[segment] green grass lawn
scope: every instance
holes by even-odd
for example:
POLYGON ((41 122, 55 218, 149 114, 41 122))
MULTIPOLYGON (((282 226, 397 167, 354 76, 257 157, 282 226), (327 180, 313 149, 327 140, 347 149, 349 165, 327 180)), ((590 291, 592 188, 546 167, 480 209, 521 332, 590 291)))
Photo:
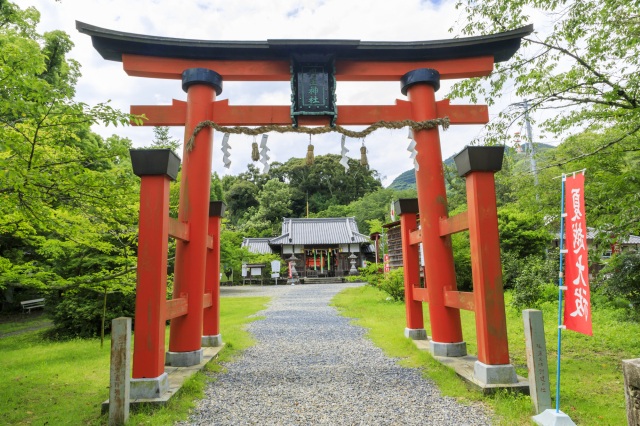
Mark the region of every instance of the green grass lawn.
MULTIPOLYGON (((0 424, 24 425, 28 424, 53 425, 107 424, 107 416, 100 416, 100 404, 108 398, 109 374, 109 340, 101 350, 99 339, 81 339, 59 342, 44 340, 42 331, 32 331, 0 339, 0 424)), ((218 360, 210 363, 207 370, 214 371, 219 370, 218 362, 232 357, 240 351, 252 344, 252 337, 243 329, 247 323, 258 318, 249 316, 263 309, 269 298, 223 298, 221 305, 221 333, 226 344, 218 360)), ((177 420, 185 418, 196 397, 201 396, 207 379, 204 374, 199 373, 186 383, 180 395, 172 399, 171 405, 167 408, 133 415, 128 424, 172 424, 177 420)))
MULTIPOLYGON (((578 425, 626 425, 625 403, 621 367, 621 360, 640 356, 640 324, 626 321, 621 313, 597 308, 593 313, 593 338, 570 331, 563 331, 560 409, 569 415, 578 425)), ((500 393, 491 397, 482 397, 479 392, 472 391, 449 369, 436 362, 428 353, 417 350, 412 342, 403 336, 405 325, 405 304, 386 300, 387 294, 370 286, 345 289, 333 299, 333 303, 344 315, 355 319, 356 323, 368 329, 368 336, 390 356, 402 358, 401 365, 421 368, 425 375, 437 383, 443 394, 459 398, 462 402, 481 401, 491 406, 496 414, 498 423, 506 425, 532 424, 530 417, 535 414, 528 396, 500 393)), ((527 371, 522 313, 507 307, 507 319, 511 360, 519 374, 526 377, 527 371)), ((551 384, 555 395, 557 328, 557 304, 549 303, 543 306, 551 384)), ((470 354, 476 354, 474 313, 462 311, 463 334, 470 354)), ((425 303, 425 327, 429 332, 428 307, 425 303)))
POLYGON ((0 317, 0 337, 10 333, 20 332, 24 330, 44 327, 51 324, 51 319, 42 312, 34 312, 30 314, 25 314, 19 313, 0 317))

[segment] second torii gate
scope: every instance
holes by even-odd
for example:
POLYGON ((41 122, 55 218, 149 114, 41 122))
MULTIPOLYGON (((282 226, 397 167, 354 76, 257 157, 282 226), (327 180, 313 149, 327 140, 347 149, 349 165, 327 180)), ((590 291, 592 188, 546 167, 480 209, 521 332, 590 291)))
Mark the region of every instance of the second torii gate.
MULTIPOLYGON (((146 126, 185 126, 185 141, 190 140, 197 125, 208 120, 219 126, 235 126, 292 125, 300 131, 301 126, 368 125, 378 122, 397 122, 410 119, 417 124, 448 119, 450 124, 485 124, 488 120, 488 108, 482 105, 451 105, 447 99, 436 101, 435 95, 441 80, 488 76, 493 70, 494 63, 509 59, 518 50, 522 38, 534 31, 532 26, 493 35, 445 40, 413 42, 362 42, 355 40, 270 40, 259 42, 185 40, 117 32, 77 22, 77 30, 91 36, 94 46, 105 59, 123 62, 123 69, 131 76, 180 80, 187 97, 186 102, 176 100, 169 106, 131 106, 131 113, 146 115, 146 126), (228 100, 216 101, 223 89, 223 81, 292 81, 292 105, 260 106, 251 105, 241 106, 231 105, 228 100), (335 86, 340 81, 397 81, 408 101, 398 100, 392 105, 336 105, 335 86)), ((171 324, 168 361, 175 365, 194 365, 202 360, 204 290, 209 229, 209 199, 213 130, 205 126, 183 150, 178 226, 185 229, 190 238, 177 241, 174 296, 185 308, 187 314, 173 317, 171 324)), ((456 289, 453 258, 448 237, 442 237, 439 230, 440 220, 448 217, 447 202, 438 127, 414 127, 418 163, 417 184, 421 231, 420 237, 428 259, 425 274, 427 285, 433 287, 433 294, 442 295, 429 300, 432 339, 431 344, 435 351, 446 356, 466 355, 458 309, 447 306, 443 303, 444 292, 456 289)), ((407 336, 416 339, 426 339, 421 308, 407 313, 407 336)), ((146 383, 162 380, 158 371, 144 376, 135 366, 148 361, 134 354, 133 382, 146 383)), ((136 328, 145 319, 136 316, 136 328)), ((145 260, 139 252, 139 263, 145 260)))

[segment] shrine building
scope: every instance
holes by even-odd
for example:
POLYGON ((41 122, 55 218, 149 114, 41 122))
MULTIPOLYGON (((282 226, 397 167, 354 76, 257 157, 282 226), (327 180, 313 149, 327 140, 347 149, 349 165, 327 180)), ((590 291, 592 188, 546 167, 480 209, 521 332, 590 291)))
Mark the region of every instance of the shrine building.
POLYGON ((341 277, 349 274, 351 266, 349 256, 353 254, 356 258, 356 267, 362 267, 368 262, 375 262, 375 250, 369 237, 360 233, 354 217, 344 217, 340 218, 284 218, 282 224, 281 235, 271 238, 243 238, 242 247, 246 247, 250 252, 263 254, 268 253, 279 254, 284 260, 288 260, 293 253, 297 259, 296 266, 301 277, 341 277))

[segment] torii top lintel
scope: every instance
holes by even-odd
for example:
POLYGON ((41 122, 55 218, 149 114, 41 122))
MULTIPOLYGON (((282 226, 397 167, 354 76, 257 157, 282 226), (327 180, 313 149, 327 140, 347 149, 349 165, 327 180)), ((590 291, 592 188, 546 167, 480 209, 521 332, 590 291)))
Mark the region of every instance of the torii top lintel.
POLYGON ((199 67, 213 69, 222 76, 225 81, 288 81, 290 77, 290 61, 293 54, 319 54, 332 56, 335 60, 335 79, 341 81, 398 81, 405 73, 418 68, 433 68, 438 70, 442 79, 452 79, 485 76, 491 73, 494 63, 508 60, 520 47, 521 39, 533 32, 533 25, 528 25, 514 30, 490 35, 440 40, 405 42, 371 42, 355 40, 316 40, 218 41, 183 39, 135 34, 105 29, 76 21, 77 31, 91 36, 94 47, 107 60, 122 61, 124 69, 129 75, 156 78, 180 79, 184 69, 199 67))

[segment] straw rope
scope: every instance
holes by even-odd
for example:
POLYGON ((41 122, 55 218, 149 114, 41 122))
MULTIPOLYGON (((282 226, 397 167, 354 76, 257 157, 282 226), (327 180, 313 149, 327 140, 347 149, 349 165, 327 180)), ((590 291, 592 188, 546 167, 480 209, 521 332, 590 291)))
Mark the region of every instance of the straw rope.
POLYGON ((337 132, 352 138, 364 138, 373 132, 381 128, 392 129, 400 129, 406 127, 410 127, 414 130, 421 130, 432 129, 441 126, 445 130, 450 126, 449 117, 423 121, 404 120, 400 121, 379 121, 374 123, 361 131, 355 131, 349 130, 339 125, 318 127, 295 127, 291 125, 286 126, 276 125, 269 125, 252 128, 240 126, 232 127, 222 126, 210 120, 206 120, 199 123, 194 129, 191 136, 187 142, 186 148, 189 152, 193 150, 195 142, 195 136, 203 129, 207 127, 223 133, 253 135, 265 134, 269 132, 286 133, 300 133, 312 135, 322 134, 332 132, 337 132))

